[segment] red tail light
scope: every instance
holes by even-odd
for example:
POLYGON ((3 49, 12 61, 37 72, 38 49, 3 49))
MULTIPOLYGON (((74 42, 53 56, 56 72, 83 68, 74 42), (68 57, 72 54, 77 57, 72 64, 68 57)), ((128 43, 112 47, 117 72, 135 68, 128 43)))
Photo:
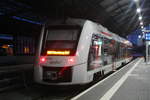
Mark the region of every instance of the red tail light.
POLYGON ((53 50, 48 50, 47 53, 47 55, 60 55, 65 56, 66 55, 70 55, 70 50, 66 50, 60 51, 61 50, 57 51, 53 50))
POLYGON ((40 59, 40 63, 45 63, 46 62, 46 58, 45 57, 41 57, 40 59))
POLYGON ((73 63, 74 61, 74 59, 73 58, 69 58, 68 61, 69 63, 73 63))

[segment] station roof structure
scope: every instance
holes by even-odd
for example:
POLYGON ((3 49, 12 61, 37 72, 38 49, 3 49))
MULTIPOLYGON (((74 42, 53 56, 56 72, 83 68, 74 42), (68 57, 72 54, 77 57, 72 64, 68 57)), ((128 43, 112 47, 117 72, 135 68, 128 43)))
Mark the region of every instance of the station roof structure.
POLYGON ((133 31, 141 27, 140 26, 139 16, 137 12, 137 6, 141 8, 141 14, 143 17, 144 26, 148 25, 150 21, 149 19, 150 17, 150 0, 141 0, 137 1, 133 0, 0 0, 0 19, 2 22, 3 18, 9 18, 18 19, 16 20, 22 19, 23 21, 27 21, 33 23, 39 24, 43 24, 44 23, 50 19, 64 19, 69 17, 78 18, 88 19, 99 23, 106 27, 111 31, 121 36, 125 36, 129 34, 133 31))

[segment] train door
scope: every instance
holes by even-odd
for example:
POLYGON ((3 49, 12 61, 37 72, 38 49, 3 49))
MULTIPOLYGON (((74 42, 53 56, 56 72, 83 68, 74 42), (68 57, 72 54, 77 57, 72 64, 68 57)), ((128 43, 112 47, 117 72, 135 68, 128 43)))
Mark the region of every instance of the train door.
POLYGON ((98 36, 100 35, 93 34, 90 47, 89 51, 88 60, 88 70, 92 70, 98 68, 102 65, 102 58, 101 60, 102 52, 101 54, 102 50, 102 44, 103 40, 102 42, 102 37, 98 36))
POLYGON ((116 46, 112 44, 110 39, 103 37, 103 40, 102 51, 103 65, 106 66, 104 65, 112 64, 114 53, 114 46, 116 46))
POLYGON ((122 47, 121 49, 121 43, 118 42, 118 60, 121 60, 122 50, 121 52, 122 47))

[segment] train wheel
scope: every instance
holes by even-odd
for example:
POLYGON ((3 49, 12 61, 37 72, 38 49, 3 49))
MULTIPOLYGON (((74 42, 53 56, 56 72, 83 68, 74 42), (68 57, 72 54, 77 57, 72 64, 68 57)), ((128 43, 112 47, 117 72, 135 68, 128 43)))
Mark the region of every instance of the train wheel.
POLYGON ((102 77, 106 74, 104 74, 104 70, 101 71, 101 75, 102 77))
POLYGON ((95 73, 94 76, 93 80, 95 81, 100 79, 102 76, 101 70, 100 72, 95 73))
POLYGON ((123 66, 127 63, 124 62, 122 62, 121 66, 123 66))

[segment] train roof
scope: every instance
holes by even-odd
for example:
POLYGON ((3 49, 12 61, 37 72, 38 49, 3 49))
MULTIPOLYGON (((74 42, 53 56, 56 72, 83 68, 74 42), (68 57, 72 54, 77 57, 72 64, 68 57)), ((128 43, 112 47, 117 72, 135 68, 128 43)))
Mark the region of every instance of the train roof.
MULTIPOLYGON (((92 21, 90 20, 75 18, 68 18, 65 22, 66 24, 73 25, 78 25, 82 27, 82 25, 83 27, 86 22, 91 22, 94 26, 94 27, 97 31, 97 32, 101 33, 101 35, 105 36, 107 38, 112 39, 118 42, 124 43, 124 44, 132 46, 132 43, 129 41, 125 39, 114 33, 110 31, 106 28, 100 24, 92 21)), ((58 23, 57 24, 58 26, 58 23)))
POLYGON ((132 43, 129 41, 125 39, 114 33, 110 31, 106 28, 100 24, 89 20, 79 19, 70 18, 66 21, 70 23, 68 24, 74 24, 82 26, 84 25, 86 21, 88 21, 92 22, 96 30, 104 36, 110 39, 112 39, 118 42, 120 42, 127 45, 132 46, 132 43))

